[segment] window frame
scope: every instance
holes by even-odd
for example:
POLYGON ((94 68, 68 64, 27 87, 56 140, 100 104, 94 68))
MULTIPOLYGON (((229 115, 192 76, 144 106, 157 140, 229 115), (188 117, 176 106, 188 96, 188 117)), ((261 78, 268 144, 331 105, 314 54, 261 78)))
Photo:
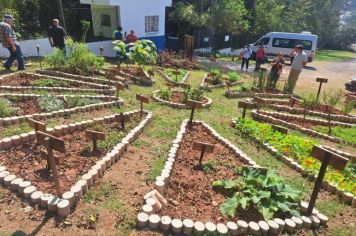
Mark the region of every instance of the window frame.
POLYGON ((111 27, 112 26, 111 15, 109 14, 101 14, 101 26, 111 27))
POLYGON ((291 49, 295 48, 295 46, 299 45, 303 45, 304 50, 312 50, 313 44, 312 40, 300 39, 282 38, 273 38, 272 43, 272 47, 281 48, 286 48, 291 49), (279 40, 289 40, 289 45, 287 46, 281 46, 279 41, 279 43, 277 47, 276 45, 276 41, 279 40), (306 45, 307 42, 309 45, 307 47, 307 43, 306 45), (302 43, 305 42, 306 42, 306 43, 302 43))
POLYGON ((149 34, 158 33, 159 31, 159 15, 151 15, 149 16, 145 16, 145 33, 149 34))

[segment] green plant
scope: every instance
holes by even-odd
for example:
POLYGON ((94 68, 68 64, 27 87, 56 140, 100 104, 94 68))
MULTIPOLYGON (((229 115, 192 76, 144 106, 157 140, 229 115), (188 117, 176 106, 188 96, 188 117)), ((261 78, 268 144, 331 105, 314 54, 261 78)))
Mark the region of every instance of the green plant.
POLYGON ((142 66, 146 64, 154 64, 156 63, 157 55, 157 49, 155 44, 150 40, 139 40, 132 44, 132 47, 130 47, 130 51, 128 55, 130 61, 137 63, 140 69, 143 70, 142 66))
POLYGON ((56 69, 63 70, 65 67, 66 62, 66 58, 65 53, 61 50, 57 48, 54 48, 54 52, 46 56, 45 55, 44 62, 47 64, 52 67, 56 69))
POLYGON ((267 174, 263 174, 257 169, 250 167, 244 167, 242 170, 242 178, 234 180, 214 181, 213 186, 214 190, 221 192, 227 197, 224 202, 220 207, 221 213, 226 217, 235 217, 239 208, 246 210, 249 208, 256 208, 266 221, 272 219, 276 213, 283 213, 295 216, 299 216, 298 206, 301 199, 301 192, 293 189, 293 188, 286 184, 284 180, 277 176, 274 172, 268 171, 267 174))
POLYGON ((312 94, 308 94, 310 95, 303 95, 301 99, 301 106, 302 106, 304 110, 303 113, 303 118, 305 122, 307 110, 311 109, 317 105, 318 103, 317 97, 312 94))
POLYGON ((204 92, 205 91, 200 88, 195 88, 191 90, 190 97, 192 100, 199 101, 203 98, 204 92))
POLYGON ((231 72, 228 74, 228 78, 230 82, 238 82, 240 79, 240 75, 235 72, 231 72))
POLYGON ((101 100, 97 99, 86 98, 76 97, 66 97, 67 108, 79 107, 88 105, 101 103, 101 100))
POLYGON ((176 82, 180 82, 183 81, 184 78, 187 72, 187 71, 182 69, 176 70, 168 68, 170 69, 164 69, 165 74, 166 74, 171 78, 176 78, 174 79, 176 82), (175 72, 177 71, 178 73, 175 72))
POLYGON ((335 106, 339 103, 342 98, 344 94, 342 90, 334 91, 335 90, 330 90, 328 91, 323 93, 323 101, 326 106, 327 106, 328 120, 328 125, 329 129, 328 134, 330 135, 332 131, 331 124, 331 114, 334 106, 335 106))
POLYGON ((65 102, 60 99, 56 97, 48 95, 46 95, 39 98, 38 99, 38 103, 42 111, 47 112, 49 112, 61 110, 65 108, 65 102))
POLYGON ((222 84, 222 74, 220 70, 219 70, 213 69, 215 70, 211 70, 210 75, 212 78, 212 84, 215 85, 222 84))
POLYGON ((161 90, 158 92, 158 96, 162 99, 166 101, 169 101, 170 97, 171 97, 172 93, 170 90, 164 89, 166 90, 161 90))
POLYGON ((69 85, 68 82, 64 81, 56 80, 48 78, 44 78, 46 79, 39 79, 32 82, 31 83, 32 86, 47 87, 67 87, 69 85))
POLYGON ((0 118, 2 118, 16 115, 18 109, 14 107, 12 102, 7 99, 3 98, 0 98, 0 118))
POLYGON ((81 20, 82 30, 83 33, 82 36, 81 42, 84 43, 85 43, 87 36, 87 34, 90 28, 91 23, 89 22, 91 21, 81 20))
POLYGON ((341 109, 342 113, 344 113, 346 115, 350 113, 354 107, 355 107, 356 103, 355 101, 353 101, 345 103, 343 107, 341 109))
POLYGON ((125 55, 126 53, 126 47, 127 47, 124 41, 120 40, 116 40, 112 42, 114 46, 114 48, 113 49, 121 55, 125 55))
POLYGON ((207 173, 215 171, 216 169, 217 164, 216 161, 212 160, 210 160, 208 161, 202 165, 203 169, 203 171, 207 173))

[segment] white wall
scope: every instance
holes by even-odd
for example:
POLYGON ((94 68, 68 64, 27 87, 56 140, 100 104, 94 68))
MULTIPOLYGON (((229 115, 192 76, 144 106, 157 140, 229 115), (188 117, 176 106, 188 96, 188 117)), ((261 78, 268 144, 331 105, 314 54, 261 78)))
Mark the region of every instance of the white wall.
POLYGON ((93 5, 92 5, 91 9, 93 26, 94 34, 94 36, 98 36, 107 38, 111 38, 114 31, 118 26, 120 20, 118 16, 118 11, 116 7, 109 6, 93 5), (111 26, 107 26, 101 25, 102 18, 101 18, 103 14, 110 15, 111 22, 111 26))

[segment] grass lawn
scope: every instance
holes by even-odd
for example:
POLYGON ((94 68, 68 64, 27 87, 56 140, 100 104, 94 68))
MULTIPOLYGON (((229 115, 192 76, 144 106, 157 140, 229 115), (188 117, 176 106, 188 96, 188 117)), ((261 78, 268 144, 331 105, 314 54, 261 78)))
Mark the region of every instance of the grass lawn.
MULTIPOLYGON (((355 144, 356 142, 356 127, 348 128, 338 126, 336 127, 332 127, 332 130, 331 135, 339 138, 348 142, 355 144)), ((313 129, 326 134, 328 133, 328 128, 323 126, 318 126, 313 129)))
POLYGON ((329 50, 321 50, 316 52, 316 56, 315 60, 318 61, 341 62, 340 61, 355 59, 356 57, 356 53, 351 52, 347 51, 329 50))

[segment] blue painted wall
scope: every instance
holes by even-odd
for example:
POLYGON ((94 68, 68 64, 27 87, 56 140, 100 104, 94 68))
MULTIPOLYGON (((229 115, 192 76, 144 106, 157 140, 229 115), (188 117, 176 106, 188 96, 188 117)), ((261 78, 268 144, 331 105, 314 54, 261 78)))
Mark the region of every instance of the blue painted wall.
POLYGON ((165 48, 165 36, 156 36, 152 37, 143 37, 139 39, 147 39, 153 41, 155 43, 158 50, 164 50, 165 48))

